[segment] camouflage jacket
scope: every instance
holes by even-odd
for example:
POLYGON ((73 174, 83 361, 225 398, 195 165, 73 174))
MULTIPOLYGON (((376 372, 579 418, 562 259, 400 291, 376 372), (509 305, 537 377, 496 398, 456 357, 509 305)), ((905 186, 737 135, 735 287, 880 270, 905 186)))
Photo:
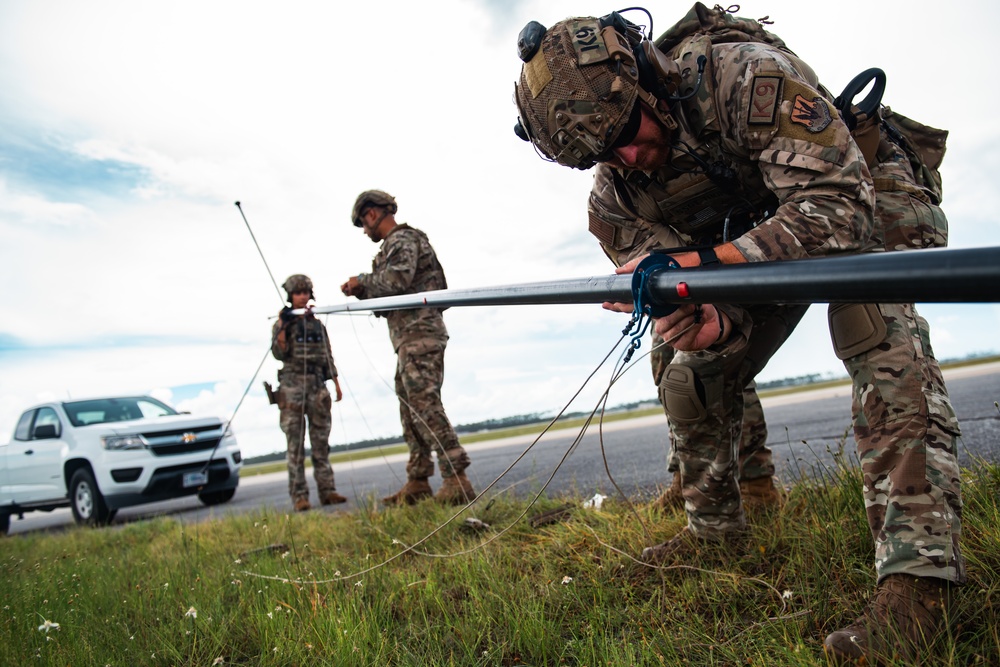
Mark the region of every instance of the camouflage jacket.
POLYGON ((282 349, 278 343, 278 331, 284 323, 279 318, 272 327, 272 341, 271 350, 274 357, 283 363, 282 368, 279 372, 279 382, 294 382, 296 377, 318 376, 321 382, 338 376, 327 331, 324 325, 313 316, 299 316, 285 326, 285 334, 286 348, 282 349))
POLYGON ((712 44, 709 38, 700 34, 675 46, 667 55, 680 63, 683 74, 681 93, 695 89, 697 56, 708 58, 704 78, 695 95, 682 102, 670 160, 664 167, 650 173, 598 165, 589 205, 590 228, 610 258, 619 265, 654 248, 732 242, 748 261, 790 259, 882 249, 873 217, 874 197, 871 174, 857 145, 810 67, 779 45, 748 42, 712 44))
MULTIPOLYGON (((445 274, 425 233, 406 224, 399 224, 391 230, 383 241, 379 252, 373 260, 371 273, 358 275, 358 281, 362 288, 359 298, 365 299, 443 289, 447 288, 445 274)), ((391 341, 395 350, 405 343, 423 339, 447 340, 448 334, 439 308, 420 308, 403 310, 389 311, 384 314, 387 320, 391 341)))

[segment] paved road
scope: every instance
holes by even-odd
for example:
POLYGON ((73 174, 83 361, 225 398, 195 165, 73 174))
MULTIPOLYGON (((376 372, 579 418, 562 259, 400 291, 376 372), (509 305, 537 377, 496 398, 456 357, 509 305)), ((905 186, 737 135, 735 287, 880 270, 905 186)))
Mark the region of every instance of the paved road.
MULTIPOLYGON (((768 445, 773 449, 779 473, 786 480, 802 474, 817 474, 832 463, 832 451, 855 451, 850 431, 850 395, 848 386, 763 399, 770 430, 768 445)), ((667 453, 664 417, 656 416, 609 423, 604 427, 604 446, 609 468, 621 489, 632 497, 649 498, 669 479, 665 471, 667 453)), ((951 370, 945 376, 964 432, 960 457, 962 464, 968 466, 972 456, 1000 462, 1000 416, 993 402, 1000 401, 1000 362, 951 370)), ((165 514, 189 523, 232 513, 252 512, 267 507, 283 512, 290 510, 285 472, 244 478, 233 501, 220 507, 205 508, 195 497, 120 510, 114 526, 165 514)), ((326 512, 349 511, 396 490, 405 478, 405 454, 340 465, 335 468, 339 491, 351 499, 347 504, 319 509, 326 512)), ((555 475, 547 490, 549 496, 567 493, 612 495, 613 489, 605 471, 596 425, 587 433, 555 475)), ((523 496, 542 487, 577 435, 567 429, 553 432, 541 440, 494 487, 491 493, 503 490, 523 496)), ((469 449, 474 465, 468 470, 478 490, 482 490, 515 461, 532 440, 525 436, 474 444, 469 449)), ((64 530, 74 525, 69 509, 30 513, 21 520, 12 518, 10 534, 64 530)))

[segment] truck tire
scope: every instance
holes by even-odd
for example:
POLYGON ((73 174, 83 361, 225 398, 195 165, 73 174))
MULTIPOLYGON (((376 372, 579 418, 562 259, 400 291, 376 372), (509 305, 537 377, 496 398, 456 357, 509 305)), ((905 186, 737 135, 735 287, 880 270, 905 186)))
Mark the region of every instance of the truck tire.
POLYGON ((202 503, 207 506, 211 506, 226 503, 234 497, 236 489, 225 489, 218 491, 200 493, 198 496, 202 503))
POLYGON ((85 468, 81 468, 73 474, 70 484, 70 497, 72 512, 76 521, 80 525, 95 527, 105 525, 110 522, 113 514, 108 508, 91 472, 85 468))
POLYGON ((9 530, 10 522, 10 514, 5 512, 0 512, 0 535, 7 535, 9 530))

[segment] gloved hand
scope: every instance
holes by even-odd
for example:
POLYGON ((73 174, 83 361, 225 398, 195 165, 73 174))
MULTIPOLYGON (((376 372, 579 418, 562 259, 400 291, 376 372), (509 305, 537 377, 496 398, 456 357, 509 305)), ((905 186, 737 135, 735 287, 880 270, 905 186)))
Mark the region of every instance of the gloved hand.
POLYGON ((294 320, 296 316, 292 314, 292 307, 286 306, 280 311, 279 316, 283 322, 288 323, 294 320))

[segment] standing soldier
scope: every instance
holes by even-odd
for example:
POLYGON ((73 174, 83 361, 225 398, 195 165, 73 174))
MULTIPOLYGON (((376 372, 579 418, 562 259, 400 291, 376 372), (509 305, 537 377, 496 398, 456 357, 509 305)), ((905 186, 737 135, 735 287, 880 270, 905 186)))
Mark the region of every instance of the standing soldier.
MULTIPOLYGON (((618 14, 565 20, 548 29, 533 21, 518 35, 518 53, 524 64, 514 93, 519 115, 516 132, 548 160, 583 170, 598 165, 590 201, 590 229, 605 247, 628 254, 618 273, 632 272, 640 255, 663 248, 683 267, 791 259, 944 245, 947 226, 939 204, 940 186, 902 135, 916 125, 896 114, 875 125, 864 152, 847 125, 858 120, 853 111, 841 115, 812 69, 757 23, 699 4, 654 43, 618 14)), ((836 304, 828 312, 834 347, 853 379, 855 436, 863 473, 867 518, 875 546, 876 591, 861 617, 826 637, 825 650, 837 661, 883 662, 899 651, 911 661, 921 661, 919 650, 942 629, 952 586, 966 579, 959 545, 962 505, 956 449, 959 427, 930 344, 928 325, 911 304, 836 304)), ((740 433, 748 384, 797 325, 805 307, 784 305, 685 305, 656 321, 655 330, 677 351, 661 376, 660 395, 673 429, 688 526, 668 541, 645 549, 644 560, 671 563, 691 556, 707 541, 738 544, 746 526, 739 483, 740 433)), ((622 303, 607 308, 632 310, 622 303)))
MULTIPOLYGON (((404 437, 410 453, 407 469, 407 483, 396 493, 381 500, 388 505, 412 504, 433 494, 428 478, 435 472, 431 451, 436 452, 442 485, 434 498, 446 504, 465 504, 477 497, 464 471, 470 464, 469 456, 461 445, 442 405, 441 393, 444 371, 444 356, 448 335, 440 308, 419 308, 385 312, 391 341, 397 355, 395 387, 400 404, 400 416, 404 437)), ((443 289, 447 287, 444 272, 425 233, 395 220, 397 205, 393 196, 378 190, 360 193, 353 207, 352 220, 374 243, 383 243, 372 264, 372 272, 351 277, 340 287, 345 295, 365 299, 443 289)))
POLYGON ((334 473, 329 461, 329 436, 331 429, 331 396, 324 382, 332 378, 336 391, 336 401, 341 401, 343 397, 326 327, 310 313, 296 316, 289 313, 293 309, 304 309, 314 297, 312 280, 303 274, 294 274, 283 283, 290 306, 283 309, 272 330, 272 355, 283 363, 278 373, 279 387, 275 398, 280 410, 280 425, 287 438, 287 461, 289 476, 289 492, 296 512, 310 510, 309 492, 304 469, 306 420, 308 420, 312 464, 319 497, 323 505, 344 503, 347 499, 335 491, 334 473))

